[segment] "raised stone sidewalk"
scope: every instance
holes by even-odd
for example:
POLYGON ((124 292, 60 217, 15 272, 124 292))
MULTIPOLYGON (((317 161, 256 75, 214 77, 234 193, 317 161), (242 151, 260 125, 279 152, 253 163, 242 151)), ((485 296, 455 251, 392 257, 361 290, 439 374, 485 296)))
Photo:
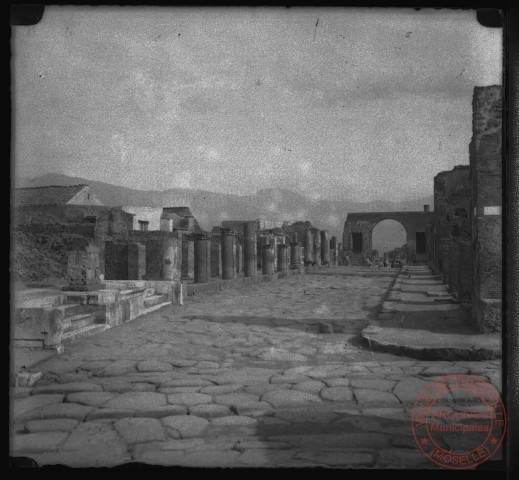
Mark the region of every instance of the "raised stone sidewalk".
POLYGON ((434 274, 427 266, 410 266, 403 269, 396 279, 381 307, 380 312, 376 319, 372 319, 367 327, 362 330, 361 335, 371 349, 420 359, 435 360, 480 360, 501 358, 502 346, 502 338, 500 333, 480 333, 471 320, 470 305, 461 305, 452 297, 438 275, 434 274))

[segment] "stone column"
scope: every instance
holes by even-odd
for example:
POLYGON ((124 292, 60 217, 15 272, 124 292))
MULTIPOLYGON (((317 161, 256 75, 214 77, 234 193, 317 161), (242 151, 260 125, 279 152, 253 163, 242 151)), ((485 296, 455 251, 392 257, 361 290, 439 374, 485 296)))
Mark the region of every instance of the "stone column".
POLYGON ((104 288, 100 281, 99 256, 99 247, 89 239, 85 238, 76 239, 68 250, 67 267, 68 286, 64 288, 65 290, 80 291, 87 291, 98 290, 104 288))
POLYGON ((162 280, 179 280, 181 276, 181 254, 182 250, 181 243, 177 238, 166 237, 163 239, 162 258, 162 280))
POLYGON ((211 245, 211 277, 220 277, 222 269, 221 252, 221 246, 219 242, 212 238, 211 245))
POLYGON ((294 268, 299 268, 299 267, 301 263, 301 259, 300 246, 298 242, 293 242, 291 243, 290 244, 290 267, 296 269, 294 268))
POLYGON ((194 278, 194 244, 193 237, 186 232, 182 232, 182 265, 181 269, 182 277, 190 279, 194 278))
POLYGON ((313 233, 311 229, 307 229, 305 233, 305 253, 304 262, 306 266, 311 265, 312 265, 313 261, 313 233))
POLYGON ((272 275, 273 271, 273 258, 272 249, 271 245, 267 244, 262 246, 262 270, 264 275, 272 275))
POLYGON ((256 240, 256 234, 255 225, 251 222, 244 223, 244 277, 252 277, 256 276, 257 265, 256 252, 257 247, 256 240))
POLYGON ((330 240, 330 254, 331 256, 330 261, 333 266, 337 266, 338 264, 338 245, 337 238, 336 236, 332 236, 330 240))
POLYGON ((194 243, 194 277, 195 283, 206 283, 210 281, 211 272, 210 255, 210 248, 211 250, 210 240, 204 235, 196 235, 194 243))
POLYGON ((239 273, 243 271, 243 248, 241 244, 237 241, 236 244, 236 272, 239 273))
POLYGON ((327 230, 323 230, 320 232, 321 238, 321 264, 324 265, 330 265, 330 244, 329 231, 327 230))
POLYGON ((146 275, 146 250, 145 245, 136 242, 132 242, 128 244, 128 276, 129 280, 144 280, 146 275))
POLYGON ((221 232, 222 258, 222 279, 232 279, 236 278, 236 239, 233 233, 228 229, 222 229, 221 232))
POLYGON ((313 264, 316 265, 321 265, 321 237, 320 232, 318 229, 314 229, 313 232, 313 264))
POLYGON ((288 245, 283 244, 279 244, 277 247, 277 255, 278 263, 277 261, 278 268, 278 272, 284 274, 288 273, 288 245))

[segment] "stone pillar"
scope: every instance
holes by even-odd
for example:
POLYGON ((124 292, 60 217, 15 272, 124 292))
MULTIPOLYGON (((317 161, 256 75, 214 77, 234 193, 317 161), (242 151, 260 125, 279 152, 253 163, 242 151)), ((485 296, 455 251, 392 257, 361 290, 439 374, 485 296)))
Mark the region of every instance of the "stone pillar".
POLYGON ((250 222, 244 223, 244 277, 252 277, 256 276, 257 266, 257 250, 256 232, 254 223, 250 222))
POLYGON ((313 263, 313 233, 311 229, 307 229, 305 233, 305 253, 304 262, 306 266, 314 264, 313 263))
POLYGON ((313 264, 316 265, 321 265, 321 238, 320 231, 317 229, 313 229, 313 264))
POLYGON ((329 231, 327 230, 323 230, 320 232, 321 238, 321 264, 326 265, 330 265, 330 246, 329 231))
POLYGON ((222 268, 221 251, 221 247, 220 243, 213 238, 211 242, 211 277, 219 277, 221 274, 222 268))
POLYGON ((146 275, 146 250, 145 245, 136 242, 132 242, 128 244, 128 280, 144 280, 146 275))
POLYGON ((182 234, 182 268, 181 266, 182 277, 190 279, 194 278, 194 244, 193 237, 187 233, 187 231, 182 234))
POLYGON ((333 266, 337 266, 337 238, 334 236, 332 236, 329 243, 330 247, 330 264, 333 266))
POLYGON ((296 269, 294 268, 299 268, 299 267, 301 263, 301 259, 300 246, 298 242, 292 242, 290 245, 291 248, 290 253, 290 267, 296 269))
POLYGON ((233 233, 228 229, 222 229, 221 234, 222 256, 222 279, 232 279, 236 278, 236 239, 233 233))
POLYGON ((194 242, 194 275, 195 283, 205 283, 209 282, 211 274, 210 249, 211 249, 210 240, 204 235, 196 235, 194 242))
POLYGON ((278 263, 277 261, 278 268, 278 272, 284 274, 288 273, 288 268, 289 264, 288 261, 288 245, 283 244, 279 244, 277 247, 277 255, 278 263))
POLYGON ((104 288, 100 281, 99 256, 99 247, 89 239, 85 238, 76 239, 68 250, 67 267, 68 286, 64 288, 65 290, 80 291, 87 291, 96 290, 104 288))
POLYGON ((271 245, 267 244, 262 246, 262 270, 264 275, 272 275, 273 271, 273 258, 272 249, 271 245))
POLYGON ((181 276, 181 255, 182 251, 181 242, 177 238, 166 237, 163 239, 162 258, 162 280, 180 280, 181 276))
POLYGON ((240 274, 243 270, 243 248, 241 244, 237 241, 236 244, 236 272, 240 274))

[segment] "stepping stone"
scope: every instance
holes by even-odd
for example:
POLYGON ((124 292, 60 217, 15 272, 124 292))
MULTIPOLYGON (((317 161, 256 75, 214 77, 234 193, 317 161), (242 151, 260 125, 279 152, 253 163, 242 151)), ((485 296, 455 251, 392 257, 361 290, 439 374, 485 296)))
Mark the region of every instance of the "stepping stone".
POLYGON ((29 421, 25 424, 25 428, 31 433, 46 432, 54 432, 63 431, 67 432, 72 430, 79 422, 73 419, 69 419, 57 418, 59 419, 41 420, 35 420, 29 421))
POLYGON ((204 418, 208 418, 223 417, 231 415, 232 412, 230 410, 226 405, 208 404, 204 404, 200 405, 196 405, 189 408, 189 414, 204 418))
POLYGON ((159 394, 160 393, 169 394, 190 393, 195 393, 199 392, 202 387, 168 387, 162 388, 162 387, 158 389, 159 394))
POLYGON ((209 425, 209 421, 203 418, 192 415, 179 415, 177 416, 172 416, 163 418, 162 421, 165 426, 168 430, 171 429, 179 433, 182 438, 187 438, 199 436, 209 425))
POLYGON ((73 403, 58 403, 56 404, 47 405, 39 409, 32 410, 23 416, 27 420, 40 420, 60 418, 73 419, 79 421, 83 421, 88 414, 92 412, 95 408, 73 403))
POLYGON ((167 404, 165 394, 154 392, 126 392, 110 400, 104 404, 104 408, 121 409, 151 409, 168 405, 167 404))
POLYGON ((62 442, 67 438, 69 432, 41 432, 37 433, 32 433, 13 436, 12 444, 13 452, 19 454, 23 452, 43 452, 57 449, 62 442))
POLYGON ((154 418, 125 418, 115 422, 114 427, 121 436, 123 440, 126 444, 132 444, 145 442, 160 441, 165 439, 164 427, 160 421, 154 418))
POLYGON ((93 463, 97 452, 105 450, 112 451, 116 451, 120 448, 126 450, 126 446, 121 441, 118 435, 110 424, 98 422, 89 422, 85 423, 81 423, 75 428, 61 448, 66 451, 81 451, 88 452, 92 457, 93 463))
POLYGON ((218 404, 227 405, 234 405, 246 403, 256 402, 259 400, 259 396, 251 393, 232 393, 228 394, 218 395, 214 397, 214 402, 218 404))
POLYGON ((156 390, 156 386, 150 383, 115 383, 113 384, 108 384, 104 386, 104 390, 107 391, 116 393, 137 392, 153 392, 156 390))
POLYGON ((253 418, 246 416, 241 416, 237 415, 235 416, 223 416, 219 418, 215 418, 211 420, 211 424, 215 426, 244 426, 242 425, 248 426, 256 424, 257 420, 253 418))
POLYGON ((137 364, 137 370, 141 372, 166 372, 172 370, 172 365, 168 363, 163 362, 151 361, 144 361, 137 364))
POLYGON ((208 395, 200 393, 179 393, 177 394, 168 394, 167 399, 168 403, 173 404, 177 404, 189 406, 201 404, 206 404, 212 402, 212 397, 208 395))
POLYGON ((276 375, 272 377, 271 376, 270 383, 273 384, 283 384, 287 383, 294 384, 310 380, 310 378, 306 376, 302 375, 276 375))
POLYGON ((44 394, 63 394, 79 392, 88 391, 102 391, 102 387, 99 385, 94 383, 80 382, 72 382, 74 383, 57 384, 47 385, 35 388, 32 393, 33 395, 44 394))
POLYGON ((339 386, 337 387, 328 387, 323 389, 320 393, 322 398, 327 400, 334 401, 349 401, 353 399, 353 395, 352 391, 350 387, 339 386))
POLYGON ((298 404, 312 402, 312 403, 321 402, 321 399, 317 396, 309 393, 296 391, 292 390, 276 390, 265 393, 261 398, 261 400, 269 403, 276 408, 281 406, 296 405, 298 404))
POLYGON ((73 393, 66 396, 66 402, 75 403, 91 406, 97 406, 101 405, 105 403, 116 396, 116 393, 102 392, 82 392, 78 393, 73 393))

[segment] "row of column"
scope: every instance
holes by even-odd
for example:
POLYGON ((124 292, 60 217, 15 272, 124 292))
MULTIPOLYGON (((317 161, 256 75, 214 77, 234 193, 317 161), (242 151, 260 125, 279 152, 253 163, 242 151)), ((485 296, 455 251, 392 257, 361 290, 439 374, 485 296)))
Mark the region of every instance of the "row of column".
POLYGON ((305 247, 296 241, 288 244, 281 244, 261 243, 270 240, 264 237, 258 245, 256 231, 254 222, 244 223, 243 257, 242 247, 237 241, 235 234, 228 229, 222 229, 219 243, 213 242, 205 235, 194 235, 194 283, 207 283, 211 277, 217 277, 221 275, 222 279, 235 279, 239 271, 243 270, 245 277, 256 277, 259 267, 264 275, 272 275, 276 263, 278 273, 287 273, 290 268, 299 268, 303 262, 306 265, 337 265, 339 257, 338 252, 338 245, 336 237, 329 238, 328 230, 308 229, 305 233, 305 247))

